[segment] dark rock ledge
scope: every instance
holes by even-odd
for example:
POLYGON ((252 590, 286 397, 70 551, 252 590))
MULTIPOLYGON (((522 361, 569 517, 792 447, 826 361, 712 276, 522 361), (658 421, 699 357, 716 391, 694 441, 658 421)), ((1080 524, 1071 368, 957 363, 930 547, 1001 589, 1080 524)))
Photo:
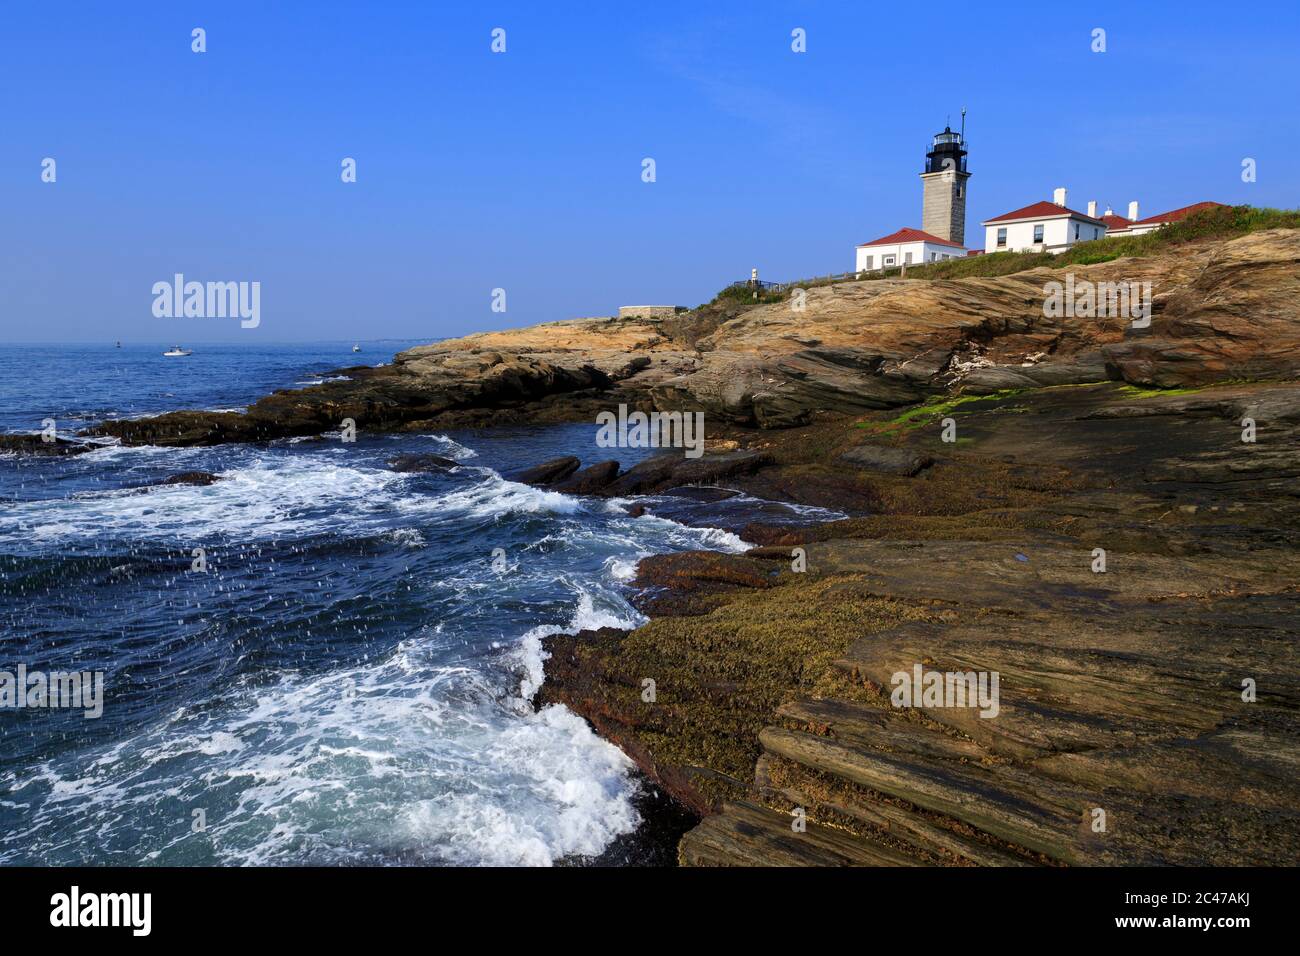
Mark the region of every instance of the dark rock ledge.
POLYGON ((657 494, 670 489, 696 485, 705 485, 749 475, 772 463, 771 456, 759 451, 742 450, 702 455, 697 459, 685 458, 679 453, 662 454, 646 459, 621 473, 617 461, 602 461, 580 471, 580 460, 572 456, 562 457, 507 475, 510 479, 565 493, 609 497, 657 494))

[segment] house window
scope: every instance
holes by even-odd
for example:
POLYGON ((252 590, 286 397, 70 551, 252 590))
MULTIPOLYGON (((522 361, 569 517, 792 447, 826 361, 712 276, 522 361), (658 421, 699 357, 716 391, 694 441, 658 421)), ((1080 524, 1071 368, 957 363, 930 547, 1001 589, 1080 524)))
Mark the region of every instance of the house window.
POLYGON ((904 254, 904 264, 911 264, 913 260, 913 252, 908 252, 904 254))
POLYGON ((1080 238, 1080 224, 1076 222, 1074 225, 1074 238, 1077 242, 1080 238))
POLYGON ((872 270, 873 266, 873 255, 869 255, 865 257, 864 264, 864 269, 868 271, 872 270))
POLYGON ((1099 236, 1099 228, 1094 226, 1093 231, 1093 240, 1097 239, 1099 236))
POLYGON ((1033 228, 1033 244, 1042 244, 1044 240, 1044 224, 1035 224, 1033 228))
POLYGON ((896 255, 886 255, 882 257, 882 268, 892 266, 896 264, 896 255))
POLYGON ((996 245, 999 247, 1005 247, 1007 243, 1007 229, 1004 227, 999 227, 997 231, 996 245))

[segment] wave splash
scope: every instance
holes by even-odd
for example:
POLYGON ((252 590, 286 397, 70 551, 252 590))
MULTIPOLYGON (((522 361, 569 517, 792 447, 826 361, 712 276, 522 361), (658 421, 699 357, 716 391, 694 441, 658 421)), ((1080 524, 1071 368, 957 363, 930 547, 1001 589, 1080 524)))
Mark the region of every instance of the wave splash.
POLYGON ((21 584, 0 587, 12 623, 63 633, 66 644, 102 656, 108 670, 105 718, 90 734, 53 735, 26 748, 23 759, 0 756, 0 863, 546 865, 564 858, 594 856, 637 826, 637 778, 630 760, 561 705, 534 711, 530 702, 544 678, 544 637, 590 628, 638 626, 644 620, 625 599, 640 558, 679 549, 746 550, 736 534, 647 515, 631 518, 621 502, 577 498, 508 481, 495 468, 522 455, 545 457, 534 435, 525 450, 467 446, 448 436, 403 436, 354 445, 311 441, 183 449, 111 447, 47 464, 49 480, 16 485, 0 517, 0 554, 21 570, 21 584), (461 463, 446 473, 396 473, 385 464, 393 453, 429 449, 461 463), (152 485, 170 473, 207 470, 221 478, 211 485, 152 485), (210 548, 211 573, 188 575, 191 547, 210 548), (498 550, 508 556, 503 569, 489 557, 498 550))

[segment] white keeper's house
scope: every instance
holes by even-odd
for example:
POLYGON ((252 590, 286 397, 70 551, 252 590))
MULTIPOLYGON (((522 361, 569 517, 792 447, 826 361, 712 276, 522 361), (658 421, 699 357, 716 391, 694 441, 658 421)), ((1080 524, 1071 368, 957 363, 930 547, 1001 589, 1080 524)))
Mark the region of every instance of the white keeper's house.
POLYGON ((1066 204, 1067 191, 1064 187, 1054 190, 1053 202, 1041 201, 983 222, 986 231, 984 252, 1024 251, 1062 253, 1078 243, 1103 238, 1107 232, 1107 225, 1096 213, 1096 202, 1089 202, 1089 214, 1070 209, 1066 204))
POLYGON ((912 228, 903 228, 893 233, 856 247, 856 272, 894 268, 904 265, 919 264, 966 256, 967 250, 961 244, 912 228))
POLYGON ((1143 219, 1139 218, 1139 203, 1135 201, 1129 203, 1127 218, 1115 214, 1109 207, 1099 216, 1096 201, 1088 201, 1086 214, 1067 207, 1067 189, 1057 188, 1052 202, 1042 201, 983 222, 986 231, 984 252, 1023 251, 1062 253, 1078 243, 1113 236, 1130 236, 1151 232, 1203 210, 1224 205, 1213 201, 1203 201, 1143 219))
POLYGON ((1215 201, 1204 201, 1139 220, 1139 203, 1133 200, 1129 205, 1129 214, 1127 219, 1113 214, 1112 210, 1108 208, 1102 218, 1108 226, 1106 236, 1122 236, 1137 235, 1154 231, 1202 210, 1226 206, 1215 201))

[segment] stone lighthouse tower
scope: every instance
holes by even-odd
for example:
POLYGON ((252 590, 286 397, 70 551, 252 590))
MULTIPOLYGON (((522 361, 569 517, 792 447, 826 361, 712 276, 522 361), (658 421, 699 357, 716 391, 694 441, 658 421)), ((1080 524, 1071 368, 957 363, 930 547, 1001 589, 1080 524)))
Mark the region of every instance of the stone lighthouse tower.
POLYGON ((926 156, 924 172, 920 174, 924 185, 922 231, 964 246, 966 187, 970 174, 967 169, 967 152, 964 137, 964 125, 965 109, 962 113, 962 132, 954 132, 949 127, 935 136, 926 156))

